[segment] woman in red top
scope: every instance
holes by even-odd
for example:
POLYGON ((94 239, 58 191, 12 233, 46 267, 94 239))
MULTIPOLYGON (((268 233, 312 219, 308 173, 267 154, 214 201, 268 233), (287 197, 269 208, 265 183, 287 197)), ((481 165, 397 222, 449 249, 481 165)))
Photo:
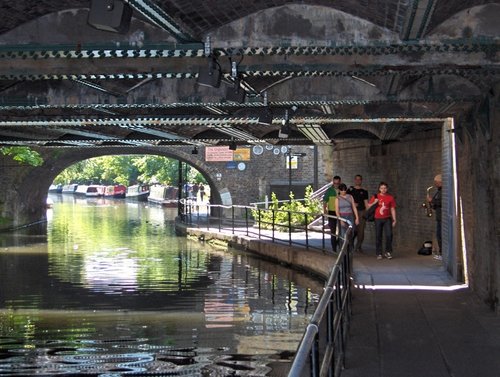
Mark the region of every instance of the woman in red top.
POLYGON ((388 189, 387 183, 381 182, 378 189, 378 194, 370 198, 369 207, 377 205, 375 212, 376 244, 376 249, 377 259, 382 259, 382 239, 384 233, 385 235, 385 248, 386 252, 384 254, 387 259, 392 259, 392 242, 393 234, 392 229, 396 224, 396 203, 394 197, 387 193, 388 189))

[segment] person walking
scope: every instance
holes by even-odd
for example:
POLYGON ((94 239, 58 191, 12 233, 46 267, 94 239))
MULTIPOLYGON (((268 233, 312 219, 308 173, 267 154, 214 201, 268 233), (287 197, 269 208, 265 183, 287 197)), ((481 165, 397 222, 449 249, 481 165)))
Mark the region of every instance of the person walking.
MULTIPOLYGON (((335 203, 335 210, 339 217, 349 220, 353 227, 353 231, 355 232, 356 227, 359 223, 359 218, 358 213, 355 202, 353 198, 350 194, 347 194, 347 186, 343 183, 339 185, 339 192, 336 198, 335 203)), ((345 235, 347 231, 349 224, 345 221, 339 220, 339 238, 345 240, 345 235)))
POLYGON ((434 185, 437 190, 433 197, 427 196, 427 199, 435 213, 436 225, 436 238, 438 242, 438 247, 439 249, 434 256, 435 259, 442 260, 442 174, 437 174, 434 179, 434 185))
POLYGON ((338 192, 338 188, 341 183, 341 176, 334 176, 332 180, 332 184, 326 191, 323 197, 323 214, 328 215, 328 224, 330 229, 331 237, 331 243, 333 252, 337 252, 337 221, 335 208, 335 200, 337 196, 338 192))
POLYGON ((378 189, 378 193, 376 195, 372 196, 369 202, 369 207, 377 205, 375 212, 376 246, 377 259, 382 259, 383 257, 382 251, 383 241, 383 236, 385 236, 385 251, 384 256, 388 259, 392 259, 392 255, 393 251, 392 247, 393 233, 393 228, 396 224, 396 203, 394 197, 388 193, 388 184, 384 182, 380 182, 378 189))
POLYGON ((362 253, 362 246, 364 239, 364 233, 366 221, 364 217, 365 211, 368 206, 368 197, 369 199, 368 191, 362 187, 363 177, 359 174, 354 177, 354 186, 349 187, 347 193, 353 197, 358 213, 359 223, 354 234, 355 246, 354 250, 358 252, 362 253))
POLYGON ((204 185, 200 182, 198 190, 199 190, 200 196, 200 202, 203 203, 204 201, 205 193, 205 189, 204 185))

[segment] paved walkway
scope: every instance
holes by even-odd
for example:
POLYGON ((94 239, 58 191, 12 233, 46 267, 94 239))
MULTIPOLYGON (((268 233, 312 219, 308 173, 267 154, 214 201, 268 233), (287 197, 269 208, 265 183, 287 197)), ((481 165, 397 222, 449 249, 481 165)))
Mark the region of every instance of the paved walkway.
POLYGON ((500 317, 494 314, 485 304, 478 302, 475 295, 467 288, 453 281, 440 262, 429 256, 420 256, 415 253, 395 255, 393 260, 376 260, 374 250, 360 254, 356 253, 354 259, 354 280, 356 287, 353 292, 353 311, 346 360, 346 367, 341 377, 446 377, 500 377, 500 317))
MULTIPOLYGON (((453 280, 443 266, 442 262, 427 256, 417 255, 416 251, 395 253, 392 260, 376 260, 374 249, 368 249, 362 254, 354 253, 354 272, 353 309, 346 358, 346 367, 341 377, 500 377, 500 319, 465 286, 453 280)), ((303 234, 294 233, 294 242, 305 243, 303 234)), ((311 243, 320 248, 323 240, 318 235, 311 243)))

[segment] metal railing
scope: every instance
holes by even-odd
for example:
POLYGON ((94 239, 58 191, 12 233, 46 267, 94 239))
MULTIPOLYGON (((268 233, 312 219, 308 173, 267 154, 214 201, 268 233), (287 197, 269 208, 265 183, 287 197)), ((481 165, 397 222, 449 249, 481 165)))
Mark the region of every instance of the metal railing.
POLYGON ((339 255, 326 284, 324 291, 309 324, 306 329, 294 358, 288 377, 299 377, 310 376, 314 377, 325 376, 340 376, 345 364, 345 354, 348 330, 351 314, 351 285, 352 257, 350 240, 353 232, 352 226, 349 226, 339 255))
MULTIPOLYGON (((349 226, 342 238, 342 246, 315 311, 305 331, 298 348, 288 375, 290 377, 320 376, 339 377, 345 364, 345 353, 347 336, 351 312, 352 237, 353 233, 353 227, 348 220, 333 216, 323 215, 323 223, 327 217, 334 217, 347 222, 349 226)), ((265 239, 270 239, 274 242, 286 242, 290 245, 294 244, 326 251, 325 244, 325 232, 322 226, 320 231, 308 229, 308 216, 314 217, 305 213, 272 209, 259 209, 255 207, 233 205, 229 206, 217 205, 208 205, 200 211, 200 207, 196 208, 192 203, 184 202, 182 206, 182 220, 188 224, 209 229, 228 230, 233 234, 238 233, 265 239), (292 217, 302 215, 306 225, 293 225, 292 217), (271 221, 263 221, 262 211, 272 212, 271 221), (297 240, 297 231, 302 231, 306 239, 297 240), (283 217, 282 212, 286 213, 285 217, 286 221, 275 221, 283 217), (318 233, 321 242, 318 248, 318 233)))
MULTIPOLYGON (((209 230, 214 228, 220 231, 228 231, 234 234, 242 234, 279 243, 298 246, 303 246, 309 249, 315 249, 323 251, 328 251, 330 247, 330 234, 325 232, 322 226, 312 228, 307 226, 319 216, 301 212, 276 209, 269 209, 240 205, 212 205, 207 203, 201 204, 184 199, 179 202, 181 219, 185 224, 209 230)), ((323 222, 327 222, 327 218, 336 216, 322 215, 323 222)))

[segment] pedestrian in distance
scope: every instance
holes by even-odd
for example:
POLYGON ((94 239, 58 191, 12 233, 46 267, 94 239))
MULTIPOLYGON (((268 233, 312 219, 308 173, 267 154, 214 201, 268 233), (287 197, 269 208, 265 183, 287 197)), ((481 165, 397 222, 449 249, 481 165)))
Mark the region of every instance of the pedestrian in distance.
POLYGON ((359 174, 354 177, 354 186, 350 186, 347 193, 351 195, 355 201, 359 219, 359 223, 356 228, 354 235, 355 246, 354 250, 361 253, 362 251, 362 246, 364 239, 364 232, 366 223, 366 219, 364 217, 365 212, 368 205, 368 197, 369 199, 368 191, 362 187, 363 177, 359 174))
MULTIPOLYGON (((347 193, 347 186, 343 183, 339 185, 339 192, 336 198, 335 203, 335 210, 339 217, 348 220, 352 224, 354 232, 359 222, 359 218, 358 213, 355 202, 352 196, 347 193)), ((349 226, 348 222, 339 219, 339 235, 340 239, 345 240, 345 235, 349 226)))
POLYGON ((388 193, 388 184, 384 182, 380 182, 378 189, 378 193, 376 195, 372 196, 369 202, 369 207, 376 205, 375 216, 376 244, 376 251, 377 259, 382 259, 384 255, 388 259, 392 259, 392 255, 393 251, 392 247, 393 235, 393 228, 396 224, 396 203, 394 197, 388 193), (383 255, 383 236, 385 239, 385 252, 383 255))
POLYGON ((434 179, 434 185, 437 190, 435 194, 431 198, 430 194, 426 197, 431 206, 434 211, 436 222, 436 238, 438 242, 438 246, 439 250, 436 251, 434 258, 440 260, 442 259, 442 174, 437 174, 434 179))
POLYGON ((205 195, 205 188, 203 184, 201 182, 199 185, 200 201, 203 203, 205 195))
POLYGON ((337 234, 337 221, 335 207, 335 200, 337 196, 338 192, 338 188, 341 183, 341 176, 334 176, 332 179, 332 184, 326 191, 323 197, 323 213, 328 216, 328 223, 331 235, 331 243, 333 252, 337 252, 338 237, 337 234))

